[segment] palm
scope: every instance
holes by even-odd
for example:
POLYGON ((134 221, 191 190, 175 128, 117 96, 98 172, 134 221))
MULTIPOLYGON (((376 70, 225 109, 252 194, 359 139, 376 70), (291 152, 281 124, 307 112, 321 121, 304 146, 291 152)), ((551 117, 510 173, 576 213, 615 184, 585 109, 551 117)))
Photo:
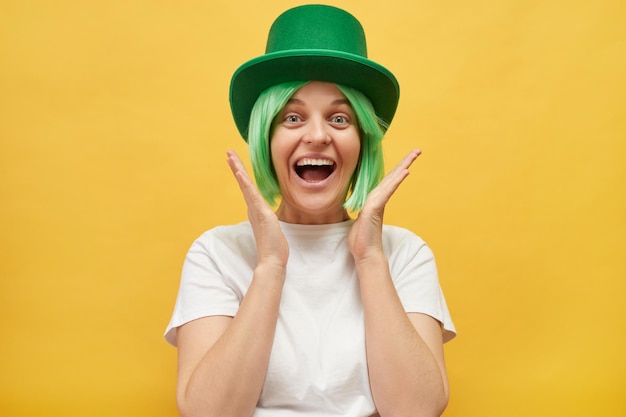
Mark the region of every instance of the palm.
POLYGON ((281 266, 285 266, 287 262, 289 251, 288 245, 285 237, 281 229, 276 215, 264 199, 257 188, 252 181, 238 156, 232 151, 228 151, 228 163, 239 185, 247 205, 248 211, 248 216, 255 238, 257 249, 257 260, 259 264, 264 263, 269 263, 281 266))
POLYGON ((412 151, 391 171, 385 176, 378 186, 371 191, 358 217, 351 228, 348 238, 348 242, 349 248, 353 256, 357 261, 365 259, 370 256, 382 252, 382 230, 384 211, 386 204, 402 182, 409 173, 409 167, 419 155, 421 151, 412 151))

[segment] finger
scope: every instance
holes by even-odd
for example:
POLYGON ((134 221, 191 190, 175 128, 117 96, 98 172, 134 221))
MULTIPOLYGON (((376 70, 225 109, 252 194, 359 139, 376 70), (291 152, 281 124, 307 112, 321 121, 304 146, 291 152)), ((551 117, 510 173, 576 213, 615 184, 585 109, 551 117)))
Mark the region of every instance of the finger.
POLYGON ((409 174, 409 168, 421 153, 421 150, 412 150, 386 175, 378 186, 372 192, 372 197, 375 198, 384 205, 390 198, 404 180, 409 174))
POLYGON ((228 158, 227 160, 228 164, 235 175, 238 172, 243 172, 247 174, 247 172, 241 160, 234 150, 228 150, 227 153, 228 158))
POLYGON ((242 161, 234 151, 228 151, 227 153, 228 157, 227 162, 241 187, 241 185, 245 185, 245 188, 247 188, 254 185, 242 161))
POLYGON ((239 185, 243 192, 245 191, 246 185, 246 178, 247 174, 244 166, 237 154, 234 151, 231 150, 227 151, 227 162, 239 185))
POLYGON ((417 149, 410 151, 390 172, 391 176, 392 178, 395 173, 401 172, 408 169, 421 153, 421 151, 417 149))
POLYGON ((227 162, 233 173, 243 194, 245 200, 249 208, 252 205, 258 204, 259 200, 262 200, 260 193, 249 176, 245 167, 237 154, 230 149, 227 153, 228 157, 227 162))
POLYGON ((422 154, 421 150, 417 149, 413 149, 406 155, 400 163, 401 164, 405 165, 406 168, 409 168, 412 163, 422 154))

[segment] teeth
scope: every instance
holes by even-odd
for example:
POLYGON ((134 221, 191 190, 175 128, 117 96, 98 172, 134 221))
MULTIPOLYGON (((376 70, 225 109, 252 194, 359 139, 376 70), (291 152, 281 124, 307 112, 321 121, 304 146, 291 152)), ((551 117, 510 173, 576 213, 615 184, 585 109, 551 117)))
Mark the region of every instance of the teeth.
POLYGON ((302 158, 304 159, 299 160, 296 165, 299 166, 330 166, 334 165, 334 162, 330 160, 326 159, 325 159, 324 159, 302 158))

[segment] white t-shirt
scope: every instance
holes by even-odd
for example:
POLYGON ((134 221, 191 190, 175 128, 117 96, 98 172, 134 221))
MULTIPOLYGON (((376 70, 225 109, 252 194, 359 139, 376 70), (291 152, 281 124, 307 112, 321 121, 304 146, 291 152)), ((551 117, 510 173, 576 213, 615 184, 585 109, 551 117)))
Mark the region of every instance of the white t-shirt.
MULTIPOLYGON (((358 282, 353 259, 348 249, 346 239, 353 221, 323 225, 280 224, 289 244, 290 251, 273 346, 265 383, 253 417, 337 416, 350 417, 377 416, 369 385, 365 349, 364 322, 358 282)), ((205 233, 192 244, 184 263, 180 287, 173 315, 165 333, 166 341, 176 345, 176 328, 191 320, 214 315, 234 316, 250 284, 256 262, 256 246, 249 221, 234 225, 217 227, 205 233)), ((436 266, 432 252, 421 239, 408 230, 391 226, 383 226, 383 247, 389 262, 392 278, 406 312, 418 312, 432 316, 442 324, 444 342, 452 339, 456 332, 438 281, 436 266)))

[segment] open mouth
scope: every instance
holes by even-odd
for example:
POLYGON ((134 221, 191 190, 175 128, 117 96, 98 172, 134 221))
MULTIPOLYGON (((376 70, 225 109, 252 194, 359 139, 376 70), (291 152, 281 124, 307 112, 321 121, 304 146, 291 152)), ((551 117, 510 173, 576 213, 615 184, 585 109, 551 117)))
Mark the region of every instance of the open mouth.
POLYGON ((296 162, 295 171, 298 176, 307 182, 313 183, 320 182, 326 179, 334 172, 336 165, 334 161, 328 159, 308 158, 304 158, 296 162))

